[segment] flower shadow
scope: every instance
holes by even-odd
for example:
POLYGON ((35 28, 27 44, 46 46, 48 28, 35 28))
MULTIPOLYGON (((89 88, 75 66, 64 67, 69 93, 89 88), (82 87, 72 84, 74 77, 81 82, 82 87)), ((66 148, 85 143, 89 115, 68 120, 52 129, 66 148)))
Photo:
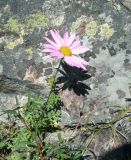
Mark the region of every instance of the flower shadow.
POLYGON ((63 70, 59 69, 59 72, 63 75, 59 77, 58 76, 56 84, 63 84, 63 85, 60 89, 64 90, 68 88, 69 90, 73 90, 76 94, 80 96, 81 95, 89 94, 88 91, 89 90, 91 90, 91 88, 87 85, 82 82, 84 81, 91 77, 88 73, 87 75, 87 71, 83 71, 82 69, 74 67, 72 67, 68 65, 64 62, 62 62, 61 65, 63 70))

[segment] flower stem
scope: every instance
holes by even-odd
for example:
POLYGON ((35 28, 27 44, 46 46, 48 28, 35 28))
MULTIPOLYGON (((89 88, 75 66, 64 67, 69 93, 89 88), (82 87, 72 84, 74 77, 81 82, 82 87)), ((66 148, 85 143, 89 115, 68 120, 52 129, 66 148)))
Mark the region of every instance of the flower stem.
POLYGON ((50 92, 49 93, 48 97, 45 103, 45 107, 47 105, 51 95, 56 85, 56 82, 55 84, 57 74, 60 68, 61 63, 63 59, 61 59, 57 69, 54 75, 53 80, 53 81, 50 92))

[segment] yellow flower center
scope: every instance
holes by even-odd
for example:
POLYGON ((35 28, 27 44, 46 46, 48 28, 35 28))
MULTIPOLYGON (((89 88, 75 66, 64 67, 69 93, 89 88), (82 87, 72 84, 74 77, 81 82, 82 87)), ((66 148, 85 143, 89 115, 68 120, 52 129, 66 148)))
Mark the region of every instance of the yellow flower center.
POLYGON ((69 50, 71 49, 66 46, 64 46, 60 48, 60 52, 64 55, 67 56, 71 56, 72 54, 71 50, 69 50))

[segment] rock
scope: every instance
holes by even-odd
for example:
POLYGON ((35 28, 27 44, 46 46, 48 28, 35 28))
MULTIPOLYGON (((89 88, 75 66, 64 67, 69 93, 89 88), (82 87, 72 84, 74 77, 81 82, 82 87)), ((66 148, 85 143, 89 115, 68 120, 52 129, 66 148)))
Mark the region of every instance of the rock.
POLYGON ((0 75, 0 91, 4 93, 11 94, 11 93, 14 94, 19 95, 20 93, 20 95, 24 94, 22 95, 27 94, 25 95, 32 94, 33 96, 33 93, 40 96, 40 97, 44 97, 45 87, 44 87, 37 85, 33 84, 29 81, 25 81, 25 80, 22 81, 18 79, 9 78, 3 75, 0 75))
POLYGON ((2 75, 3 71, 3 67, 4 66, 0 65, 0 75, 2 75))
MULTIPOLYGON (((130 39, 131 29, 130 21, 131 17, 130 12, 130 2, 126 0, 118 2, 99 0, 95 1, 73 0, 49 0, 15 1, 11 0, 9 1, 1 0, 0 3, 0 80, 0 108, 4 109, 6 105, 7 110, 15 106, 15 96, 26 97, 28 92, 39 95, 44 99, 49 94, 48 80, 55 71, 59 61, 53 61, 48 54, 42 52, 42 44, 46 42, 43 39, 44 36, 50 36, 49 31, 51 29, 59 29, 62 35, 65 31, 77 32, 77 38, 81 40, 83 44, 90 48, 89 52, 79 55, 90 63, 87 67, 87 72, 77 69, 73 69, 65 65, 61 66, 61 73, 58 74, 58 79, 59 83, 57 85, 60 89, 59 94, 64 104, 62 111, 61 121, 60 126, 73 127, 77 125, 85 125, 89 123, 97 124, 102 123, 107 123, 111 121, 118 110, 124 110, 126 106, 130 106, 131 102, 125 100, 131 98, 131 92, 129 86, 131 82, 131 50, 130 39)), ((97 139, 97 144, 95 144, 95 150, 98 156, 108 150, 109 146, 113 147, 112 136, 107 132, 103 132, 97 139)), ((2 121, 8 118, 7 117, 3 117, 2 121)), ((127 126, 123 129, 125 130, 130 127, 127 126)), ((56 137, 57 133, 53 133, 56 137)), ((131 133, 129 130, 128 135, 131 133)))
POLYGON ((53 144, 59 141, 58 136, 58 134, 60 134, 62 138, 63 139, 67 141, 70 139, 74 138, 78 133, 76 129, 76 131, 70 130, 69 129, 64 131, 59 131, 52 134, 48 133, 47 132, 47 137, 45 138, 45 142, 47 142, 53 144))

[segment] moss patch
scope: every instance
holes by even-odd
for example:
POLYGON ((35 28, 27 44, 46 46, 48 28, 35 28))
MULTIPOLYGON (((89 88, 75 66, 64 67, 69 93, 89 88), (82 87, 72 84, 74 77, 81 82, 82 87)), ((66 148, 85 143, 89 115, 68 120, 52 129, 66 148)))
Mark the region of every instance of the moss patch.
POLYGON ((39 12, 39 13, 34 14, 30 15, 30 17, 26 20, 25 25, 26 30, 31 30, 32 32, 35 28, 44 27, 42 28, 47 28, 48 27, 48 23, 49 21, 47 17, 48 16, 46 16, 42 13, 39 12))
POLYGON ((13 18, 12 16, 10 19, 9 17, 9 19, 5 25, 4 26, 4 30, 6 31, 10 31, 15 33, 20 34, 22 29, 23 29, 24 26, 20 23, 19 22, 18 20, 13 18))
POLYGON ((86 25, 85 30, 86 35, 91 36, 97 35, 96 34, 98 29, 98 25, 96 21, 92 21, 86 25))
POLYGON ((104 24, 103 23, 100 27, 100 31, 99 34, 102 39, 108 39, 114 34, 115 30, 107 23, 104 24))
POLYGON ((22 37, 30 32, 34 32, 32 31, 36 28, 47 28, 48 26, 48 21, 49 21, 47 17, 48 16, 42 15, 44 14, 40 12, 38 13, 32 14, 22 22, 18 19, 16 19, 12 17, 10 17, 6 24, 4 26, 3 31, 6 32, 12 32, 17 34, 18 36, 19 37, 10 38, 10 37, 8 38, 6 47, 9 49, 12 49, 16 47, 17 45, 25 43, 24 42, 24 38, 22 37))
POLYGON ((27 54, 32 55, 33 51, 33 49, 34 48, 30 47, 26 49, 25 48, 26 53, 29 53, 27 54))
POLYGON ((113 27, 110 25, 112 24, 104 23, 102 25, 99 19, 98 20, 94 20, 94 18, 92 17, 88 17, 84 15, 80 16, 82 17, 77 18, 75 22, 72 23, 71 30, 72 32, 76 32, 76 33, 85 35, 89 38, 96 37, 96 38, 100 38, 102 40, 106 39, 107 40, 113 35, 115 31, 113 27))
POLYGON ((71 32, 76 32, 79 27, 81 24, 81 23, 86 22, 88 21, 88 17, 84 15, 80 16, 82 17, 77 18, 75 22, 73 22, 71 28, 71 32))
POLYGON ((63 24, 65 17, 65 15, 63 14, 59 16, 58 17, 53 19, 51 23, 52 23, 53 26, 57 26, 57 27, 63 24))
POLYGON ((14 40, 15 39, 8 39, 8 41, 6 47, 9 49, 13 49, 18 45, 23 44, 24 41, 22 36, 20 34, 20 37, 14 40))

